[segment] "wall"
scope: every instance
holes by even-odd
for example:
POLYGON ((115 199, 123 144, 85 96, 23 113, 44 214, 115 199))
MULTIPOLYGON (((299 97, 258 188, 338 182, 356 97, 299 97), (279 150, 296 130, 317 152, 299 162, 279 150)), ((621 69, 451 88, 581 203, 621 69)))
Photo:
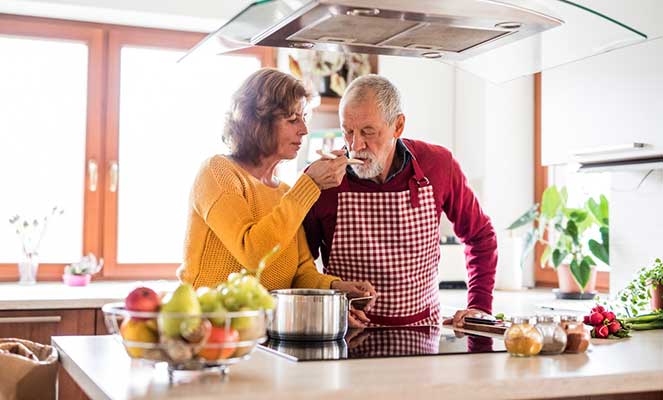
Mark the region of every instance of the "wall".
MULTIPOLYGON (((560 161, 560 149, 567 147, 569 142, 603 145, 640 141, 663 148, 663 39, 658 39, 605 54, 548 71, 543 74, 543 132, 553 129, 544 145, 549 147, 548 162, 560 161)), ((651 264, 654 259, 663 256, 663 215, 660 210, 663 199, 663 174, 661 170, 645 171, 613 172, 605 188, 610 201, 610 290, 612 294, 623 288, 640 267, 651 264)))
POLYGON ((432 60, 386 56, 379 56, 378 72, 392 81, 400 90, 406 119, 404 137, 422 140, 444 146, 450 149, 454 149, 455 101, 455 72, 454 68, 442 63, 432 60))
MULTIPOLYGON (((496 287, 510 289, 519 287, 518 277, 521 273, 519 266, 520 252, 516 243, 505 228, 533 204, 533 150, 534 106, 533 77, 525 77, 499 85, 494 85, 466 72, 458 71, 456 75, 456 117, 455 154, 462 166, 484 210, 490 217, 497 233, 499 258, 496 287)), ((523 285, 533 286, 533 272, 531 262, 523 272, 523 285)))

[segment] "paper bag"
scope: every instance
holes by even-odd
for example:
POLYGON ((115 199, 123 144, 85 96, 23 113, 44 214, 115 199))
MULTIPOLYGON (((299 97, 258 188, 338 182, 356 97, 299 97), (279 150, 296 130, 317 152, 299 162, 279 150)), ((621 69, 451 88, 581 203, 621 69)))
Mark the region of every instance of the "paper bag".
POLYGON ((58 353, 54 347, 35 343, 27 340, 11 338, 7 339, 0 339, 0 400, 48 400, 56 398, 56 383, 59 365, 58 360, 58 353))

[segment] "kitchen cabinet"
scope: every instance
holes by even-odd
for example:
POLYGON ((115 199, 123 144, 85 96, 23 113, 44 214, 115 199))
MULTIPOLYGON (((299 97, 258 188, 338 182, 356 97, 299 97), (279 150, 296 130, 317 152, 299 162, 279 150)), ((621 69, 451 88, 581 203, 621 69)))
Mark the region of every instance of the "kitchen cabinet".
MULTIPOLYGON (((68 310, 32 310, 10 311, 0 311, 0 338, 21 338, 44 344, 51 344, 51 336, 70 335, 94 335, 96 331, 96 313, 94 309, 72 309, 68 310)), ((87 399, 87 397, 64 369, 60 368, 58 379, 58 398, 65 400, 87 399)))
POLYGON ((542 161, 544 165, 558 164, 568 162, 570 154, 577 149, 590 149, 600 146, 612 146, 638 142, 650 144, 663 151, 663 136, 660 130, 663 125, 663 61, 663 40, 652 40, 547 71, 542 74, 542 161))

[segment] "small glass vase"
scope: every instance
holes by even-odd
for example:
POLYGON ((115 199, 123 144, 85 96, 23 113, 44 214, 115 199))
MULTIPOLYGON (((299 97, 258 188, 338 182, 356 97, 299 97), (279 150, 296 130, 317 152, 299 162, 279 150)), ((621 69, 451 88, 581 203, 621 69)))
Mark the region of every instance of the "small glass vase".
POLYGON ((24 259, 18 263, 19 277, 19 284, 24 285, 32 285, 36 283, 37 275, 39 266, 39 262, 38 258, 36 254, 24 254, 24 259))

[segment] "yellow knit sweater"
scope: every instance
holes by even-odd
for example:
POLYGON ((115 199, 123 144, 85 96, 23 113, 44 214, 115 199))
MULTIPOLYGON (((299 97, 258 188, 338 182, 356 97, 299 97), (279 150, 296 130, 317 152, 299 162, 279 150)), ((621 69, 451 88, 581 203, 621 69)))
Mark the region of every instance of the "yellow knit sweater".
POLYGON ((203 286, 213 287, 226 280, 230 272, 238 272, 243 268, 256 269, 260 259, 278 243, 282 249, 269 260, 261 278, 261 283, 269 290, 295 287, 318 288, 329 288, 332 281, 338 278, 318 273, 309 250, 302 224, 303 219, 320 194, 320 190, 310 177, 303 174, 291 189, 282 182, 276 189, 265 185, 227 157, 216 155, 205 161, 197 176, 191 192, 188 225, 185 241, 185 258, 183 266, 178 270, 178 278, 196 288, 203 286))

